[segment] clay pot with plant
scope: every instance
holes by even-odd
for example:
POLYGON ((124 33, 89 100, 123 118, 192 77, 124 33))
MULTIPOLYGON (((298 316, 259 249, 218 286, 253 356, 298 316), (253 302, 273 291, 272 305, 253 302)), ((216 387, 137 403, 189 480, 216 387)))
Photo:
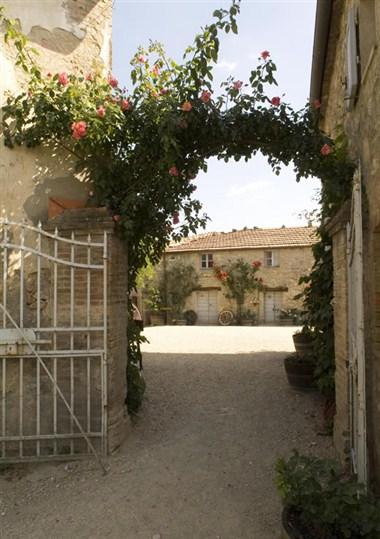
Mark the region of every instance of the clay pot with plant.
POLYGON ((313 345, 314 335, 312 330, 308 326, 304 326, 301 330, 294 333, 293 336, 293 340, 296 352, 301 355, 308 354, 312 353, 313 349, 313 345))
POLYGON ((332 460, 320 459, 316 457, 303 456, 294 451, 292 455, 287 461, 281 458, 276 463, 276 484, 284 505, 282 516, 282 539, 378 539, 380 535, 380 501, 365 489, 364 485, 359 484, 355 478, 344 473, 338 463, 332 460))
POLYGON ((288 382, 291 386, 297 389, 306 390, 316 389, 314 374, 316 363, 314 356, 311 354, 301 355, 296 352, 285 357, 284 362, 284 366, 288 382))

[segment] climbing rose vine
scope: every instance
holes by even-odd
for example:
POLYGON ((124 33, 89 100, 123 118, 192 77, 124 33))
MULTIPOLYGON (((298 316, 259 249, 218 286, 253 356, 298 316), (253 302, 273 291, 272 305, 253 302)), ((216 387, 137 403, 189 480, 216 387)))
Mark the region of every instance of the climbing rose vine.
POLYGON ((214 267, 214 273, 216 277, 222 284, 225 289, 225 296, 229 299, 235 300, 237 309, 236 315, 238 323, 240 323, 242 314, 242 309, 248 294, 263 288, 263 280, 256 275, 261 266, 261 261, 255 261, 251 263, 240 258, 235 261, 229 261, 226 265, 214 267))
POLYGON ((134 287, 138 270, 148 261, 157 262, 169 241, 194 233, 208 221, 200 202, 193 196, 196 189, 194 181, 199 171, 207 171, 207 159, 213 156, 226 161, 248 159, 260 151, 267 159, 275 173, 279 175, 282 164, 293 164, 297 182, 303 177, 316 176, 322 180, 321 204, 323 220, 333 214, 350 193, 353 168, 337 145, 318 129, 318 107, 307 104, 302 110, 294 110, 283 97, 267 95, 267 88, 277 84, 275 78, 276 67, 267 49, 258 54, 258 62, 245 81, 228 78, 217 92, 212 86, 213 68, 218 61, 220 32, 237 33, 236 18, 240 10, 240 0, 232 0, 231 7, 214 11, 214 20, 197 35, 193 44, 186 49, 183 62, 179 64, 167 56, 161 44, 153 42, 146 48, 140 47, 131 62, 131 89, 122 88, 113 74, 104 72, 101 67, 88 73, 46 73, 34 60, 24 38, 0 8, 0 20, 5 28, 5 40, 15 44, 16 62, 29 76, 28 88, 17 96, 10 95, 2 111, 2 127, 5 144, 10 148, 20 144, 30 148, 40 145, 76 156, 78 174, 89 183, 101 205, 108 207, 118 225, 120 235, 127 241, 129 253, 129 287, 134 287))

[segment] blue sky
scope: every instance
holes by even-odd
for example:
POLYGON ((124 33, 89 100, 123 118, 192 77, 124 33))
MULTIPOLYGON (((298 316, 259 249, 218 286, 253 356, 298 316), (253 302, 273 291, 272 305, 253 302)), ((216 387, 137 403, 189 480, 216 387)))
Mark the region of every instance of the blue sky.
MULTIPOLYGON (((268 89, 269 96, 285 95, 284 99, 298 109, 308 100, 316 0, 241 0, 241 13, 238 19, 239 34, 221 35, 221 43, 219 61, 214 71, 216 92, 220 83, 230 75, 239 80, 246 81, 262 50, 269 50, 278 68, 277 80, 280 87, 268 89)), ((315 198, 319 183, 317 179, 305 179, 296 184, 292 169, 284 167, 280 176, 275 176, 263 156, 257 156, 248 162, 224 163, 210 158, 208 172, 198 175, 196 196, 202 201, 205 211, 211 219, 206 230, 228 231, 233 228, 254 227, 303 226, 307 221, 299 218, 299 214, 316 206, 315 198)), ((231 5, 229 1, 187 0, 114 0, 113 39, 113 71, 122 85, 129 87, 130 60, 139 45, 145 45, 152 39, 163 43, 169 56, 179 61, 187 45, 192 43, 194 37, 201 27, 210 21, 213 10, 231 5)))

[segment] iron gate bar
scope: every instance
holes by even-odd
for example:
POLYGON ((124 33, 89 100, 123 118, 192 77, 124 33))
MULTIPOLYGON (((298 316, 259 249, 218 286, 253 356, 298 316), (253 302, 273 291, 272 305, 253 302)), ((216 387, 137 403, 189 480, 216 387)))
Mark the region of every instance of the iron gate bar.
MULTIPOLYGON (((85 439, 90 449, 102 470, 105 475, 107 471, 105 466, 93 445, 76 416, 74 412, 68 403, 65 397, 57 383, 37 351, 35 349, 31 342, 13 318, 8 311, 6 311, 2 303, 0 303, 0 307, 4 313, 5 312, 6 316, 11 322, 15 328, 31 349, 37 360, 43 368, 53 385, 53 386, 65 405, 71 417, 85 439)), ((55 439, 57 434, 55 431, 54 435, 55 439)))
MULTIPOLYGON (((10 220, 6 218, 0 218, 0 224, 9 225, 30 230, 35 232, 40 233, 44 236, 53 239, 57 239, 61 242, 70 244, 74 243, 75 245, 87 247, 87 246, 103 248, 104 244, 103 242, 96 242, 92 241, 89 245, 88 241, 84 241, 75 239, 74 240, 70 239, 50 233, 43 229, 41 223, 38 224, 38 227, 36 227, 27 223, 22 223, 15 221, 10 220)), ((58 232, 57 228, 55 232, 58 232)))
MULTIPOLYGON (((80 263, 62 260, 54 257, 45 253, 38 252, 37 250, 27 246, 21 247, 17 244, 1 242, 0 245, 2 247, 11 248, 16 250, 20 250, 23 254, 25 252, 33 254, 37 256, 42 256, 47 259, 54 262, 71 267, 87 269, 89 265, 80 263)), ((89 269, 103 269, 103 265, 96 265, 92 264, 89 269)))

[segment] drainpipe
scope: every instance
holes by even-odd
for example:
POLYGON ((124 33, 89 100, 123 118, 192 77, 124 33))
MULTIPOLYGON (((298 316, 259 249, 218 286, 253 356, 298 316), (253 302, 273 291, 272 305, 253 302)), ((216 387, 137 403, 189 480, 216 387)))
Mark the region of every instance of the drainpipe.
POLYGON ((315 25, 314 43, 313 47, 312 66, 310 89, 310 100, 311 104, 315 100, 320 100, 322 93, 323 77, 327 53, 328 39, 330 28, 332 9, 332 0, 318 0, 317 3, 315 25))

